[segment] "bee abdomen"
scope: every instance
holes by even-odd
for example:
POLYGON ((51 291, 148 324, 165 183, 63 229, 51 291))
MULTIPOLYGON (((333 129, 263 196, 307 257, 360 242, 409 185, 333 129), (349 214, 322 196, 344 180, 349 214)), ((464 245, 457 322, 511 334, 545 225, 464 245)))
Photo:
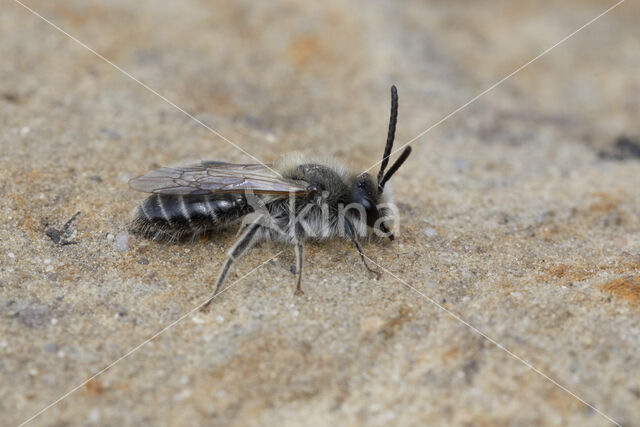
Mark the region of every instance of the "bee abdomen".
POLYGON ((231 221, 248 213, 248 206, 246 202, 246 198, 242 195, 227 194, 202 196, 187 196, 154 194, 143 201, 136 210, 131 231, 149 238, 179 238, 184 235, 191 234, 199 234, 214 228, 222 223, 231 221))

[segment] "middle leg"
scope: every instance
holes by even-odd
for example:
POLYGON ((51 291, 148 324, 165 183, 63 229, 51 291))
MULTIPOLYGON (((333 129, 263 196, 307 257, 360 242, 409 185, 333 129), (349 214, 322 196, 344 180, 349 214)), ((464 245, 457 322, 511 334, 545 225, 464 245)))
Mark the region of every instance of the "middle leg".
POLYGON ((304 293, 301 288, 301 280, 303 267, 304 247, 302 242, 295 242, 296 263, 296 267, 297 283, 296 289, 294 295, 298 296, 302 296, 304 293))

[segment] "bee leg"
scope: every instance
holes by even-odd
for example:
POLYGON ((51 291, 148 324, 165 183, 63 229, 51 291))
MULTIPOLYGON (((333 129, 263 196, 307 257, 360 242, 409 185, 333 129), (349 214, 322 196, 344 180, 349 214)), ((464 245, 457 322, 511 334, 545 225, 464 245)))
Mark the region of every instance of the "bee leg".
POLYGON ((357 239, 354 227, 350 220, 345 217, 344 219, 345 225, 345 230, 348 236, 354 244, 357 250, 366 269, 371 273, 375 274, 377 279, 380 277, 380 272, 376 270, 370 268, 367 263, 363 250, 360 244, 357 239))
POLYGON ((297 285, 295 290, 294 295, 298 296, 302 296, 304 293, 301 288, 301 281, 303 265, 304 249, 302 242, 296 242, 295 250, 296 256, 296 265, 297 285))
POLYGON ((217 279, 215 290, 209 300, 203 305, 203 309, 207 307, 218 293, 220 291, 228 273, 235 260, 239 259, 249 249, 256 243, 255 236, 262 226, 262 222, 263 216, 259 217, 253 222, 247 225, 242 233, 228 252, 226 261, 217 279))

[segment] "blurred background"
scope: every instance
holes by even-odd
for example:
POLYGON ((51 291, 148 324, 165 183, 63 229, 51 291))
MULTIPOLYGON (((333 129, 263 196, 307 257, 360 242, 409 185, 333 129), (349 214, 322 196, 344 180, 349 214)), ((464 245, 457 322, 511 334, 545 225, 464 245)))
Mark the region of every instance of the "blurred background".
MULTIPOLYGON (((604 425, 610 417, 627 426, 640 420, 640 272, 640 161, 640 93, 639 4, 626 1, 416 140, 412 157, 391 181, 401 210, 401 234, 394 244, 367 243, 364 252, 429 297, 420 296, 387 274, 375 282, 365 275, 348 242, 324 243, 308 247, 305 298, 294 299, 289 251, 229 291, 210 313, 193 315, 35 419, 33 425, 95 424, 228 425, 424 424, 471 425, 604 425), (602 415, 525 366, 434 305, 434 300, 529 362, 607 415, 602 415)), ((389 86, 399 87, 400 107, 396 144, 406 143, 615 4, 599 0, 563 1, 231 1, 28 1, 24 4, 66 32, 67 36, 13 0, 0 5, 0 239, 0 410, 9 424, 20 423, 205 299, 233 235, 191 244, 161 245, 127 237, 128 215, 143 196, 128 189, 126 180, 159 165, 189 164, 200 159, 255 162, 157 95, 159 94, 266 163, 289 151, 334 156, 358 172, 382 158, 389 110, 389 86), (50 235, 80 210, 69 238, 79 243, 60 247, 50 235), (125 71, 129 77, 71 39, 69 34, 125 71)), ((277 251, 265 245, 239 264, 233 281, 277 251)))

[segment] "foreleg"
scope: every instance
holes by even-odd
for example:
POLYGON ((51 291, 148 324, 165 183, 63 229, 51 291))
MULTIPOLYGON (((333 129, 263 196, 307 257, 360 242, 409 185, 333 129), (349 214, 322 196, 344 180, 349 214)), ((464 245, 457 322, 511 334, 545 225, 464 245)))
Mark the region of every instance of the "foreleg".
POLYGON ((378 277, 380 276, 380 272, 370 268, 367 263, 363 250, 359 242, 358 242, 354 227, 350 220, 345 217, 344 220, 345 226, 345 230, 347 235, 351 240, 354 244, 358 252, 365 267, 369 272, 374 273, 378 277))

